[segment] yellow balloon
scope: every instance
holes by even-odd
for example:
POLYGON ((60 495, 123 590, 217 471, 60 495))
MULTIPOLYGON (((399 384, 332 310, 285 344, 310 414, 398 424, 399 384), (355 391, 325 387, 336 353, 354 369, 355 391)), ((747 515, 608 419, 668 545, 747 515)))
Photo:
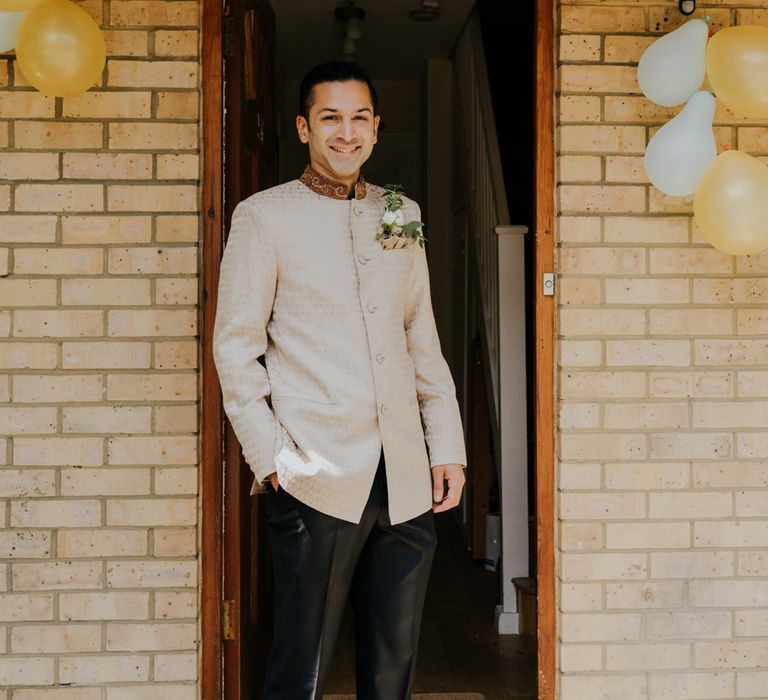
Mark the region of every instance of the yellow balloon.
POLYGON ((715 33, 708 43, 706 53, 706 66, 707 76, 717 98, 727 107, 737 114, 754 118, 763 118, 768 116, 768 27, 746 25, 726 28, 715 33))
POLYGON ((16 43, 16 53, 20 69, 28 81, 41 92, 48 95, 65 97, 77 95, 87 90, 97 82, 103 70, 106 59, 106 45, 101 29, 85 11, 68 0, 46 0, 31 10, 19 28, 16 43))
POLYGON ((699 182, 694 198, 694 214, 696 223, 705 239, 715 248, 733 255, 752 255, 768 247, 768 168, 750 155, 735 150, 721 153, 707 169, 699 182))
POLYGON ((0 11, 15 12, 26 11, 32 9, 44 0, 0 0, 0 11))

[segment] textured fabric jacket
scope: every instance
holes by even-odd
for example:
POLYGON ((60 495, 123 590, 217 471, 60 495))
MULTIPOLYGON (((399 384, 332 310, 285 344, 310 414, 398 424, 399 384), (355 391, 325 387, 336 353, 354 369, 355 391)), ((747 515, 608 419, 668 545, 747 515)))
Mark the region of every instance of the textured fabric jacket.
MULTIPOLYGON (((431 304, 426 251, 415 243, 402 248, 386 249, 374 237, 385 206, 383 188, 367 183, 353 200, 321 195, 302 180, 305 176, 249 196, 236 206, 221 266, 213 344, 214 359, 222 389, 224 407, 255 478, 250 494, 262 489, 261 481, 276 470, 281 487, 303 502, 324 513, 358 524, 368 497, 383 444, 389 495, 389 519, 395 524, 412 518, 432 508, 431 466, 452 463, 466 465, 464 435, 452 377, 441 352, 431 304)), ((406 197, 405 221, 420 219, 420 208, 406 197)))

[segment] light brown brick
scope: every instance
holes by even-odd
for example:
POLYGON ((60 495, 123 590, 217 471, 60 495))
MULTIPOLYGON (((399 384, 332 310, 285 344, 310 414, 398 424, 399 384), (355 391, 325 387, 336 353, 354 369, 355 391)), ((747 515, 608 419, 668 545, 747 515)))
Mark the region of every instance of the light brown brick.
POLYGON ((560 131, 560 147, 562 151, 571 152, 588 153, 592 152, 604 154, 613 152, 628 153, 644 153, 646 142, 645 128, 635 126, 611 126, 601 125, 573 126, 561 126, 560 131))
POLYGON ((119 591, 106 591, 104 592, 74 593, 59 593, 59 614, 62 620, 146 620, 149 616, 149 592, 119 591))
POLYGON ((150 290, 150 279, 82 279, 61 279, 62 303, 66 305, 89 306, 129 306, 147 305, 151 303, 150 290))
POLYGON ((109 250, 108 271, 113 274, 192 274, 197 272, 196 248, 189 246, 182 247, 142 247, 116 248, 109 250))
POLYGON ((197 658, 196 654, 183 653, 176 653, 172 654, 154 654, 154 677, 156 681, 174 681, 195 680, 197 677, 197 658))
MULTIPOLYGON (((34 498, 38 496, 53 496, 56 492, 56 479, 55 472, 51 469, 3 469, 0 473, 0 492, 7 498, 34 498)), ((17 549, 23 551, 26 547, 34 546, 38 536, 22 534, 20 543, 17 549)), ((0 531, 0 540, 14 533, 0 531)))
POLYGON ((107 216, 62 216, 62 236, 63 242, 72 244, 139 243, 149 242, 151 238, 151 220, 148 216, 134 215, 117 215, 112 213, 107 216))
POLYGON ((197 279, 191 278, 170 278, 155 280, 156 300, 156 304, 161 305, 196 305, 198 300, 198 289, 199 283, 197 279))
POLYGON ((675 428, 683 428, 688 426, 688 407, 686 403, 656 402, 651 402, 633 403, 611 403, 604 406, 604 427, 608 429, 618 429, 675 428))
POLYGON ((645 188, 631 185, 616 185, 612 186, 596 185, 563 185, 558 188, 560 197, 560 204, 562 211, 569 213, 595 213, 613 213, 642 212, 645 208, 645 188))
POLYGON ((2 227, 0 227, 0 242, 22 242, 26 244, 34 242, 52 242, 55 238, 57 217, 52 215, 18 214, 4 214, 2 218, 2 227))
POLYGON ((96 375, 43 375, 21 374, 14 377, 14 401, 26 403, 31 402, 39 403, 56 402, 64 402, 71 403, 100 400, 102 396, 101 386, 102 382, 101 377, 96 375))
POLYGON ((650 439, 650 457, 654 459, 672 459, 676 458, 687 459, 721 458, 730 456, 732 451, 732 436, 728 433, 710 433, 694 431, 688 432, 670 432, 651 434, 650 439))
POLYGON ((56 345, 52 343, 7 342, 0 344, 0 369, 52 369, 57 365, 56 353, 56 345))
POLYGON ((198 118, 199 110, 199 94, 195 91, 177 91, 167 92, 157 91, 157 110, 155 115, 157 118, 186 119, 193 120, 198 118))
MULTIPOLYGON (((104 91, 90 90, 77 96, 62 98, 62 112, 64 117, 85 118, 95 119, 104 118, 143 119, 151 117, 151 91, 104 91)), ((130 32, 128 38, 132 43, 135 39, 134 32, 130 32)))
POLYGON ((197 439, 193 436, 153 436, 149 437, 139 436, 137 437, 114 437, 109 439, 107 444, 108 460, 110 464, 197 464, 197 439))
POLYGON ((645 373, 628 371, 616 372, 590 371, 570 371, 563 373, 560 377, 561 385, 560 392, 561 398, 576 399, 605 398, 637 398, 645 396, 645 373))
POLYGON ((141 30, 102 29, 106 44, 107 50, 107 55, 114 57, 139 56, 147 56, 149 52, 149 32, 141 30))
POLYGON ((113 340, 102 342, 62 342, 62 360, 64 369, 108 369, 112 368, 133 369, 145 369, 149 367, 151 347, 149 343, 137 342, 122 342, 113 340))
POLYGON ((163 211, 193 211, 197 209, 197 200, 198 190, 196 186, 180 185, 109 185, 107 189, 108 207, 111 211, 130 212, 163 211))
MULTIPOLYGON (((30 685, 49 685, 53 683, 54 673, 54 657, 8 657, 0 659, 0 686, 30 685)), ((33 700, 33 696, 28 694, 20 694, 18 690, 13 692, 19 700, 33 700)), ((75 695, 71 695, 67 700, 75 700, 75 695)), ((96 700, 95 694, 88 700, 96 700)), ((85 700, 85 696, 80 697, 85 700)))
POLYGON ((192 498, 152 498, 148 499, 107 499, 107 525, 130 526, 193 525, 196 521, 196 501, 192 498))
POLYGON ((109 149, 155 150, 157 149, 168 150, 194 149, 198 146, 197 125, 193 124, 174 123, 134 122, 116 122, 109 125, 109 149))
POLYGON ((99 501, 86 499, 66 500, 40 499, 42 500, 21 500, 11 502, 10 518, 11 526, 16 527, 38 527, 97 526, 101 524, 101 509, 99 501))
POLYGON ((565 93, 615 93, 638 94, 640 91, 636 76, 636 68, 629 66, 595 65, 564 65, 559 69, 561 90, 565 93))
POLYGON ((36 621, 53 619, 53 594, 47 593, 36 594, 16 593, 0 594, 0 620, 4 622, 19 621, 36 621))
MULTIPOLYGON (((682 582, 622 582, 618 583, 605 583, 607 609, 643 609, 676 608, 682 607, 684 590, 682 582)), ((620 524, 609 524, 609 527, 620 527, 620 524)))
POLYGON ((197 348, 197 344, 193 342, 184 342, 170 341, 168 342, 160 342, 154 343, 155 349, 155 363, 154 367, 158 369, 190 369, 198 367, 197 348))
POLYGON ((61 495, 100 496, 129 495, 147 495, 150 491, 150 475, 148 470, 135 468, 125 469, 104 468, 94 469, 82 469, 62 469, 61 482, 61 495))
POLYGON ((191 26, 198 24, 198 6, 196 2, 176 0, 112 0, 111 7, 110 21, 113 26, 191 26))
POLYGON ((94 310, 89 311, 81 310, 18 310, 14 315, 13 335, 17 337, 85 337, 102 336, 104 332, 104 315, 102 311, 94 310))
POLYGON ((69 437, 55 437, 18 437, 14 439, 14 462, 18 465, 43 466, 47 465, 54 466, 68 465, 97 466, 103 462, 103 439, 99 438, 69 437))
MULTIPOLYGON (((146 433, 151 432, 151 407, 147 406, 112 406, 62 407, 62 432, 89 433, 146 433)), ((124 477, 129 475, 123 472, 124 477)), ((119 472, 114 475, 118 477, 119 472)))
POLYGON ((611 644, 606 645, 606 669, 611 670, 641 670, 649 668, 656 670, 679 669, 689 667, 690 655, 690 646, 685 643, 660 643, 611 644))
POLYGON ((729 521, 702 521, 694 523, 694 547, 722 547, 726 548, 741 547, 760 547, 765 548, 768 544, 768 521, 764 520, 759 521, 745 520, 733 520, 729 521))
POLYGON ((604 308, 598 309, 569 309, 565 308, 560 311, 560 329, 563 334, 570 337, 586 336, 603 337, 617 335, 623 336, 630 335, 643 335, 645 331, 645 313, 640 310, 621 310, 604 308))
POLYGON ((155 556, 164 557, 187 557, 196 555, 197 541, 195 528, 190 527, 186 528, 176 527, 169 528, 153 527, 152 532, 155 556))
POLYGON ((97 561, 70 562, 66 561, 54 561, 50 562, 14 563, 12 569, 13 590, 90 589, 102 587, 102 563, 97 561))
POLYGON ((151 179, 152 171, 152 156, 148 154, 129 154, 89 153, 72 153, 63 155, 64 177, 76 179, 111 180, 144 179, 151 179))
POLYGON ((195 310, 123 310, 107 311, 107 332, 109 336, 116 337, 178 336, 193 336, 197 334, 197 314, 195 310))
POLYGON ((562 618, 562 639, 566 642, 596 642, 635 640, 639 639, 641 615, 635 613, 563 613, 562 618))
POLYGON ((195 57, 198 53, 198 46, 199 36, 197 30, 159 30, 155 32, 155 55, 165 57, 195 57))
POLYGON ((637 493, 562 493, 560 500, 560 516, 564 519, 604 520, 642 518, 646 516, 645 498, 643 494, 637 493))
POLYGON ((49 654, 63 652, 90 652, 99 651, 101 646, 101 626, 94 624, 56 624, 54 625, 18 625, 13 627, 11 631, 11 653, 49 654))
POLYGON ((143 556, 147 554, 147 534, 146 530, 136 528, 126 529, 109 529, 101 527, 97 529, 59 529, 56 534, 57 540, 57 551, 60 557, 75 558, 92 558, 112 556, 143 556))
MULTIPOLYGON (((51 153, 0 153, 0 179, 11 180, 54 180, 59 178, 58 155, 51 153)), ((0 102, 0 112, 2 107, 0 102)))
POLYGON ((85 212, 94 211, 102 211, 104 207, 104 189, 102 185, 80 184, 66 184, 62 185, 44 184, 21 184, 16 187, 15 203, 16 211, 44 212, 49 211, 85 212))
POLYGON ((198 80, 198 63, 190 61, 127 60, 111 59, 107 61, 109 78, 107 84, 111 87, 136 88, 196 88, 198 80))
POLYGON ((651 372, 649 376, 650 388, 650 396, 655 397, 724 397, 733 395, 733 378, 731 373, 710 371, 671 371, 651 372))
POLYGON ((196 637, 196 623, 178 623, 161 622, 157 623, 134 624, 126 623, 106 623, 106 645, 108 651, 144 651, 184 649, 194 648, 196 637))
MULTIPOLYGON (((60 682, 78 684, 107 684, 117 682, 134 682, 147 681, 149 677, 149 668, 150 656, 134 654, 128 655, 109 655, 101 654, 97 656, 65 656, 60 660, 59 671, 60 682)), ((138 692, 143 695, 142 686, 132 686, 134 693, 138 692)))

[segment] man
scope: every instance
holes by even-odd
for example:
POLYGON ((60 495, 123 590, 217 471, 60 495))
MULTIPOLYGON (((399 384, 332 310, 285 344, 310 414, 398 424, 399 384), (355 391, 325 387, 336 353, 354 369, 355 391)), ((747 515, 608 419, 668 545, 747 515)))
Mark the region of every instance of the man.
MULTIPOLYGON (((252 195, 237 205, 222 262, 213 352, 226 411, 256 478, 251 492, 267 489, 267 518, 275 575, 275 626, 263 696, 267 700, 320 700, 347 597, 351 595, 355 613, 357 697, 367 700, 401 700, 410 697, 424 600, 436 542, 433 514, 457 506, 464 483, 465 446, 454 384, 440 349, 431 303, 425 250, 415 241, 388 249, 375 237, 386 206, 383 188, 366 182, 359 171, 376 144, 379 121, 376 92, 366 73, 354 63, 335 60, 315 67, 302 79, 296 128, 301 141, 308 144, 309 162, 300 178, 252 195), (257 360, 263 353, 266 369, 257 360)), ((420 206, 404 195, 404 222, 419 220, 420 206)))

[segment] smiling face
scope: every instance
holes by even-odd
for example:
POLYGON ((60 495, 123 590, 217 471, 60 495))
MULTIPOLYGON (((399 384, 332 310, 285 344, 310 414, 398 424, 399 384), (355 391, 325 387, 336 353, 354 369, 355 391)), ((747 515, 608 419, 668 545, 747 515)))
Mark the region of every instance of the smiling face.
POLYGON ((356 80, 320 82, 313 87, 310 104, 308 121, 302 115, 296 116, 296 125, 300 141, 309 145, 310 164, 316 170, 327 177, 350 186, 357 182, 362 164, 368 159, 377 140, 377 134, 380 117, 373 114, 374 109, 367 83, 356 80))

